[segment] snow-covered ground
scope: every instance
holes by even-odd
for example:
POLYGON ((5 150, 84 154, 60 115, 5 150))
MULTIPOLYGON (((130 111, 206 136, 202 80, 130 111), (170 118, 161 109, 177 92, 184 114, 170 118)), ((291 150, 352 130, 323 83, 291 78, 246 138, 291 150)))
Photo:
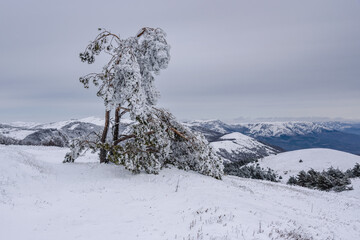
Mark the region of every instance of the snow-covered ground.
POLYGON ((275 155, 269 156, 259 160, 260 166, 264 168, 270 168, 274 170, 277 174, 283 177, 282 181, 287 183, 288 177, 296 175, 302 170, 307 171, 311 169, 311 168, 317 171, 325 170, 331 167, 338 168, 343 171, 347 170, 354 167, 356 163, 360 163, 360 156, 340 151, 330 149, 318 148, 314 148, 312 149, 305 149, 293 151, 286 152, 275 155))
POLYGON ((16 128, 0 128, 0 134, 2 134, 4 136, 15 139, 16 140, 21 140, 25 138, 27 136, 35 132, 35 130, 27 130, 16 128))
POLYGON ((360 239, 360 196, 324 192, 274 183, 228 176, 221 181, 192 172, 187 172, 176 169, 165 169, 158 175, 139 174, 134 175, 119 166, 98 164, 96 155, 91 155, 81 158, 79 162, 72 164, 62 164, 62 159, 67 149, 51 147, 17 146, 0 146, 0 239, 56 239, 108 239, 147 239, 247 239, 344 239, 349 240, 360 239))
POLYGON ((219 141, 212 142, 211 145, 218 153, 221 149, 223 149, 230 153, 233 152, 241 153, 246 154, 246 153, 251 154, 255 154, 260 151, 265 155, 269 155, 277 153, 277 151, 271 147, 264 144, 251 137, 245 135, 238 132, 232 132, 234 133, 227 134, 221 137, 220 137, 219 141))

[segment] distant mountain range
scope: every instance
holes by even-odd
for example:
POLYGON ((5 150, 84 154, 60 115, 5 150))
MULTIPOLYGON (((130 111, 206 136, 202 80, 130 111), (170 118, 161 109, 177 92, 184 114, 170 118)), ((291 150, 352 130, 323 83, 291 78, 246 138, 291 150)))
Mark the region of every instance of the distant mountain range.
MULTIPOLYGON (((229 124, 223 122, 219 120, 211 120, 201 121, 197 120, 183 123, 193 130, 203 133, 217 153, 226 160, 233 161, 248 161, 279 153, 279 152, 309 148, 329 148, 355 154, 360 155, 360 123, 330 122, 276 122, 229 124)), ((0 124, 0 144, 33 145, 44 145, 66 147, 72 139, 94 133, 101 133, 104 121, 98 118, 91 117, 88 118, 43 124, 18 122, 5 124, 0 124)), ((127 120, 121 124, 120 130, 123 130, 132 122, 127 120)))
MULTIPOLYGON (((76 120, 72 120, 57 122, 42 124, 21 122, 17 122, 8 124, 0 124, 0 144, 13 145, 37 145, 52 146, 67 147, 72 139, 73 139, 95 133, 97 134, 102 132, 104 120, 97 118, 92 117, 76 120)), ((120 125, 120 129, 124 129, 128 125, 128 121, 120 125)))
POLYGON ((273 122, 257 123, 227 124, 217 120, 209 120, 207 121, 195 121, 185 123, 194 130, 202 132, 207 138, 211 142, 219 140, 224 135, 234 132, 238 132, 254 138, 260 142, 271 146, 279 150, 288 151, 309 148, 328 148, 347 152, 360 155, 360 123, 328 122, 273 122))

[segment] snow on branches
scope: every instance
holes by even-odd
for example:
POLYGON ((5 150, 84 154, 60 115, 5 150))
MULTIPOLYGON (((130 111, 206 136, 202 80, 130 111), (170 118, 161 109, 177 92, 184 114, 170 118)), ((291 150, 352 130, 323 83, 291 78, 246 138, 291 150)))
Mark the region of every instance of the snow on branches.
POLYGON ((90 64, 94 63, 96 56, 103 52, 110 55, 110 60, 103 68, 101 73, 92 73, 80 78, 80 82, 83 82, 85 88, 89 88, 89 82, 93 82, 94 86, 100 86, 97 95, 103 98, 105 106, 109 111, 119 105, 129 105, 130 113, 136 115, 146 114, 148 105, 154 105, 159 95, 153 83, 154 79, 153 74, 159 74, 161 69, 167 68, 170 58, 170 48, 165 39, 166 35, 164 31, 159 28, 142 28, 136 36, 125 39, 121 39, 116 35, 106 30, 100 29, 101 33, 88 45, 83 53, 80 53, 81 60, 90 64))
POLYGON ((80 55, 81 61, 91 64, 95 61, 96 56, 103 52, 111 58, 105 65, 100 73, 91 73, 80 78, 80 82, 87 88, 91 82, 98 87, 97 96, 103 98, 106 109, 106 121, 102 137, 95 144, 84 146, 81 142, 88 143, 84 141, 78 141, 73 145, 72 152, 66 155, 68 159, 74 160, 85 148, 100 149, 100 162, 111 162, 123 165, 128 169, 134 172, 144 171, 157 174, 161 168, 167 164, 172 164, 180 168, 193 170, 220 179, 223 173, 223 165, 220 158, 214 153, 203 136, 192 132, 186 127, 179 123, 168 111, 155 107, 159 94, 154 85, 154 75, 159 74, 162 69, 166 69, 170 60, 170 47, 166 41, 166 34, 162 29, 144 27, 135 36, 124 39, 106 30, 100 28, 95 40, 90 43, 80 55), (120 134, 119 131, 120 117, 127 113, 134 122, 120 134), (109 112, 115 109, 115 121, 113 125, 113 137, 112 141, 108 138, 109 120, 109 112))

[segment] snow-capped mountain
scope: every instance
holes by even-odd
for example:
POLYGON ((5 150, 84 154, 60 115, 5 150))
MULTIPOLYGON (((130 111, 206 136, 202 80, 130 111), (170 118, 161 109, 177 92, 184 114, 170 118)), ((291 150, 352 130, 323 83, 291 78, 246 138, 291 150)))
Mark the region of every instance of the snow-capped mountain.
POLYGON ((185 122, 184 124, 190 127, 194 128, 205 129, 220 133, 224 134, 232 130, 232 126, 225 123, 219 120, 193 120, 195 121, 185 122))
POLYGON ((283 122, 267 122, 251 123, 229 124, 223 122, 219 120, 198 120, 194 121, 186 122, 186 125, 190 127, 195 130, 205 133, 212 132, 219 134, 227 134, 233 132, 240 132, 246 135, 253 137, 275 137, 286 136, 305 135, 313 133, 320 133, 323 131, 346 131, 356 125, 356 124, 343 123, 339 122, 299 122, 295 121, 283 122))
POLYGON ((84 119, 63 121, 44 124, 18 122, 6 124, 0 124, 0 144, 34 145, 59 146, 61 147, 68 146, 69 141, 74 138, 90 134, 94 132, 97 133, 102 130, 102 126, 98 126, 104 121, 101 119, 92 117, 84 119))
POLYGON ((335 122, 265 122, 263 123, 258 123, 240 124, 236 125, 244 128, 245 133, 251 136, 256 137, 275 137, 286 136, 305 135, 313 133, 320 133, 323 131, 327 131, 340 130, 346 127, 343 123, 335 122))
POLYGON ((238 162, 241 161, 245 163, 267 156, 279 153, 280 151, 274 148, 264 144, 260 142, 255 139, 245 135, 238 132, 232 132, 234 133, 227 134, 219 138, 217 141, 211 142, 211 146, 215 149, 216 152, 226 160, 234 161, 238 162))
POLYGON ((221 134, 225 134, 233 132, 240 132, 249 136, 256 137, 275 137, 284 136, 305 135, 313 133, 319 133, 323 131, 347 131, 354 126, 356 126, 359 124, 354 124, 338 122, 300 122, 296 121, 282 122, 268 122, 252 123, 230 124, 225 123, 219 120, 195 120, 197 121, 186 122, 187 125, 195 130, 204 131, 204 132, 208 131, 215 132, 221 134))
POLYGON ((219 139, 222 136, 229 133, 234 132, 234 130, 233 126, 227 124, 219 120, 196 120, 194 121, 189 121, 184 123, 185 125, 189 127, 193 130, 199 132, 201 132, 206 137, 209 142, 215 141, 219 139))
POLYGON ((303 122, 299 121, 277 122, 242 123, 228 124, 223 122, 219 120, 197 120, 186 122, 185 124, 195 130, 206 133, 207 131, 214 132, 221 134, 225 134, 233 132, 240 132, 246 135, 254 137, 275 137, 286 136, 305 135, 313 133, 320 133, 324 131, 338 131, 356 134, 359 132, 360 127, 359 123, 331 122, 303 122))
POLYGON ((360 123, 336 122, 273 122, 253 123, 227 124, 217 120, 213 120, 211 121, 199 121, 187 122, 188 126, 194 130, 202 132, 210 142, 219 140, 221 136, 234 132, 238 132, 254 138, 263 143, 278 147, 286 151, 308 148, 329 148, 360 155, 360 123))
MULTIPOLYGON (((89 117, 87 118, 62 121, 49 123, 35 123, 17 122, 4 124, 0 124, 0 144, 31 145, 57 146, 62 147, 67 146, 72 139, 91 135, 95 136, 95 134, 101 133, 103 129, 104 119, 93 117, 89 117)), ((120 131, 124 130, 124 129, 133 122, 127 119, 122 119, 120 126, 120 131)))

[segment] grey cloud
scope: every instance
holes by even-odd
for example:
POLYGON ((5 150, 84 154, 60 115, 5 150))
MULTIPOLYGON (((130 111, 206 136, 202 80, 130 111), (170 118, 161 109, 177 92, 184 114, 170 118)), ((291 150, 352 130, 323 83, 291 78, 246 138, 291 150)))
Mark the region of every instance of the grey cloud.
POLYGON ((101 116, 103 112, 101 100, 95 96, 95 89, 84 90, 78 80, 79 76, 100 69, 105 58, 98 58, 94 67, 79 62, 78 54, 94 36, 98 27, 105 27, 125 37, 132 35, 143 26, 157 26, 163 28, 168 34, 172 58, 168 69, 162 72, 157 78, 156 84, 162 95, 159 104, 169 109, 180 118, 216 118, 229 119, 241 116, 256 117, 308 117, 312 116, 360 118, 360 16, 360 3, 355 1, 279 1, 148 1, 24 1, 2 2, 0 8, 0 26, 2 30, 0 37, 0 121, 29 120, 44 121, 93 115, 101 116))

